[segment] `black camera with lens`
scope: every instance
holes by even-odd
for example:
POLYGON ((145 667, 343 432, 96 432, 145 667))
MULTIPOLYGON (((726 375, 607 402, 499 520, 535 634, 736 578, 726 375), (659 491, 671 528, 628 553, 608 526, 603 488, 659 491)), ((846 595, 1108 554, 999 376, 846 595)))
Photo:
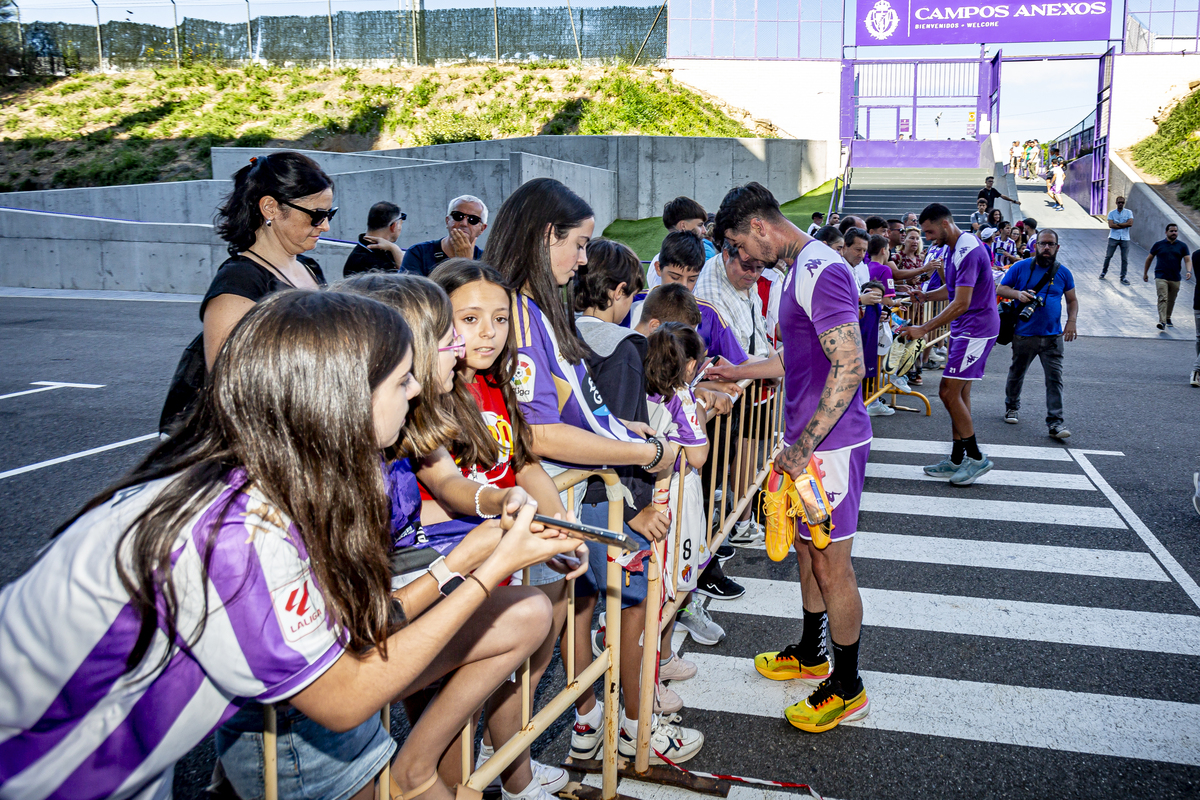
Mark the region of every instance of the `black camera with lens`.
POLYGON ((1039 296, 1035 296, 1035 298, 1023 306, 1018 315, 1021 321, 1027 321, 1031 319, 1037 308, 1045 306, 1045 299, 1039 296))

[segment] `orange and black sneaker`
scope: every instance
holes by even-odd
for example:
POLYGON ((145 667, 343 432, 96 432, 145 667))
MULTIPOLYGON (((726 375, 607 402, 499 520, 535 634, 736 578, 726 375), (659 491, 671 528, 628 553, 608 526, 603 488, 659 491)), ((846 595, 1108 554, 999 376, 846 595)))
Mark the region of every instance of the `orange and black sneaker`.
POLYGON ((831 668, 829 660, 825 659, 817 665, 806 665, 801 661, 799 644, 793 644, 778 652, 769 652, 758 654, 754 661, 756 670, 762 675, 772 680, 798 680, 803 683, 816 686, 829 677, 831 668))
POLYGON ((801 509, 799 496, 795 490, 795 485, 790 475, 772 468, 761 496, 762 514, 765 525, 765 545, 768 556, 774 561, 781 561, 786 557, 794 542, 796 526, 795 518, 801 509))
POLYGON ((808 698, 784 709, 785 719, 796 728, 811 733, 820 733, 828 730, 841 723, 861 719, 868 715, 870 703, 860 677, 853 689, 848 690, 835 687, 832 677, 823 681, 808 698))

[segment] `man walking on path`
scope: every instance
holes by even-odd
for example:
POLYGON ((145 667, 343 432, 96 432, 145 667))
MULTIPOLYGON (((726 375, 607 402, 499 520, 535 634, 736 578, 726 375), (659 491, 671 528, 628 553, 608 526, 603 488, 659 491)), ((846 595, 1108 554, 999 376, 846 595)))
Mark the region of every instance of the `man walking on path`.
POLYGON ((1073 276, 1067 267, 1057 262, 1058 238, 1056 231, 1047 229, 1040 232, 1034 258, 1019 261, 1008 270, 998 288, 1000 297, 1017 301, 1024 308, 1032 307, 1032 314, 1018 319, 1012 342, 1012 360, 1007 379, 1005 397, 1005 422, 1017 424, 1021 390, 1027 369, 1036 357, 1040 360, 1045 374, 1048 430, 1051 437, 1062 440, 1070 436, 1063 419, 1063 370, 1064 342, 1075 341, 1078 307, 1073 276), (1067 318, 1065 326, 1061 322, 1062 302, 1065 298, 1067 307, 1067 318))
POLYGON ((1119 247, 1121 255, 1121 265, 1120 282, 1125 285, 1130 285, 1127 276, 1128 253, 1130 244, 1130 232, 1133 216, 1131 211, 1125 209, 1126 199, 1119 195, 1116 199, 1116 208, 1108 213, 1107 220, 1109 231, 1106 254, 1099 278, 1105 280, 1110 262, 1115 252, 1119 247))
POLYGON ((1191 261, 1186 244, 1178 239, 1178 226, 1172 222, 1166 226, 1166 238, 1155 243, 1145 261, 1143 278, 1144 282, 1148 282, 1150 265, 1153 259, 1158 258, 1155 267, 1155 280, 1157 293, 1158 321, 1156 327, 1160 330, 1173 326, 1171 316, 1179 288, 1182 271, 1186 271, 1185 280, 1192 277, 1191 261))
POLYGON ((946 324, 951 325, 947 360, 938 395, 952 418, 952 454, 937 464, 923 468, 927 475, 949 479, 954 485, 970 485, 981 475, 991 470, 994 464, 978 447, 971 416, 970 399, 971 382, 983 379, 986 360, 999 332, 999 321, 990 259, 987 250, 975 235, 960 230, 954 223, 951 211, 944 205, 935 203, 926 207, 919 217, 924 236, 933 246, 949 245, 945 266, 945 285, 930 293, 910 292, 915 302, 949 300, 948 305, 932 319, 922 325, 902 327, 901 332, 910 339, 918 339, 946 324))
MULTIPOLYGON (((1196 359, 1193 365, 1191 377, 1191 386, 1200 388, 1200 278, 1196 282, 1196 288, 1194 294, 1193 305, 1196 327, 1196 359)), ((1192 264, 1200 263, 1200 249, 1197 249, 1192 255, 1192 264)), ((1197 511, 1200 512, 1200 505, 1197 505, 1197 511)))
POLYGON ((986 200, 987 206, 987 211, 989 211, 994 207, 996 199, 1003 199, 1013 204, 1018 204, 1017 201, 1003 194, 994 187, 994 177, 988 176, 985 180, 985 187, 978 192, 978 199, 986 200))

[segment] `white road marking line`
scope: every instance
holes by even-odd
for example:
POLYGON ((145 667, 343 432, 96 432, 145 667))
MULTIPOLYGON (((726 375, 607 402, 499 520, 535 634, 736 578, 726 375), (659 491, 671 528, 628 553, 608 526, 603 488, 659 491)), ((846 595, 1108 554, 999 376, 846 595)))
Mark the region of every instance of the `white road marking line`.
POLYGON ((1087 453, 1098 454, 1093 451, 1071 449, 1071 454, 1094 483, 1106 496, 1163 566, 1199 608, 1200 606, 1200 587, 1197 583, 1168 551, 1132 509, 1100 474, 1085 455, 1087 453))
POLYGON ((41 388, 21 391, 2 395, 0 395, 0 400, 49 391, 61 388, 76 388, 91 389, 104 388, 105 385, 100 385, 43 381, 34 381, 30 385, 42 387, 41 388))
MULTIPOLYGON (((1045 447, 1000 445, 988 443, 980 443, 981 450, 990 457, 1036 460, 1070 461, 1071 457, 1063 447, 1045 447)), ((924 454, 943 456, 950 455, 951 443, 946 441, 898 439, 875 437, 871 444, 872 451, 924 454)))
MULTIPOLYGON (((1200 656, 1200 616, 1088 607, 878 589, 860 588, 864 610, 863 624, 869 626, 991 637, 1020 641, 1036 641, 1200 656)), ((802 592, 798 582, 737 578, 746 588, 746 595, 722 602, 709 610, 758 616, 775 618, 781 609, 800 609, 802 592)))
MULTIPOLYGON (((626 778, 621 778, 618 785, 619 794, 639 800, 698 800, 704 796, 680 787, 638 781, 626 778)), ((800 790, 780 790, 733 783, 730 789, 728 800, 798 800, 807 796, 800 790)), ((602 788, 602 777, 597 774, 587 774, 584 778, 583 785, 602 788)), ((785 777, 778 779, 792 782, 803 782, 794 779, 794 765, 784 764, 785 777)), ((823 800, 835 799, 821 794, 823 800)), ((686 763, 680 766, 687 768, 692 765, 686 763)))
POLYGON ((134 444, 159 438, 158 432, 118 442, 33 464, 17 468, 0 473, 0 480, 78 459, 134 444))
MULTIPOLYGON (((979 484, 1036 488, 1095 491, 1095 488, 1086 476, 1074 474, 1020 471, 994 469, 978 478, 975 483, 979 484)), ((931 477, 925 474, 921 466, 889 463, 867 463, 865 477, 874 478, 908 480, 945 483, 947 479, 931 477)))
MULTIPOLYGON (((1185 703, 919 676, 863 671, 862 676, 871 702, 870 715, 850 726, 967 740, 1200 766, 1200 705, 1185 703)), ((688 652, 700 671, 694 679, 672 685, 689 708, 781 719, 785 707, 805 698, 812 690, 795 681, 773 682, 757 674, 750 659, 688 652)))
MULTIPOLYGON (((1008 521, 1031 523, 1125 529, 1126 525, 1112 508, 1012 501, 985 500, 966 497, 941 497, 871 492, 863 492, 860 504, 861 511, 967 519, 1008 521)), ((961 491, 970 492, 965 486, 961 491)))
POLYGON ((1004 569, 1154 581, 1171 581, 1150 553, 1027 544, 1013 544, 997 542, 859 531, 854 538, 853 557, 958 566, 1004 569))

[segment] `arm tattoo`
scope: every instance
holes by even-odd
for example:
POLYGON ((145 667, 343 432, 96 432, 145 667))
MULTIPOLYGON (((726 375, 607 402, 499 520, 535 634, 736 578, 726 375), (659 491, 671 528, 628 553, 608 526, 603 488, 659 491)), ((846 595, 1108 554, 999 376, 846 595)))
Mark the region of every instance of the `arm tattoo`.
POLYGON ((831 364, 818 406, 813 416, 795 443, 783 451, 776 460, 777 465, 794 477, 803 472, 813 452, 857 397, 865 370, 860 332, 857 323, 847 323, 828 331, 822 338, 822 347, 831 364))

